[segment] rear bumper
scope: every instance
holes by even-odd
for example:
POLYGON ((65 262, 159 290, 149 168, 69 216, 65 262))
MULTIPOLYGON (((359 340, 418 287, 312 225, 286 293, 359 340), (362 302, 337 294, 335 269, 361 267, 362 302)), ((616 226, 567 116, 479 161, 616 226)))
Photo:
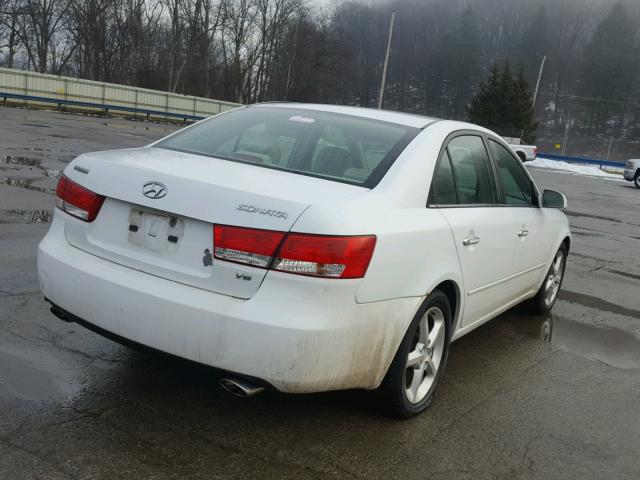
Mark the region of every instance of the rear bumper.
POLYGON ((317 279, 270 272, 257 293, 250 300, 243 300, 180 284, 119 265, 73 247, 66 241, 63 220, 56 215, 49 231, 39 246, 38 269, 44 296, 64 310, 98 328, 136 343, 224 370, 263 380, 283 392, 299 393, 354 388, 372 389, 379 385, 421 300, 415 297, 357 305, 355 299, 359 282, 317 279))

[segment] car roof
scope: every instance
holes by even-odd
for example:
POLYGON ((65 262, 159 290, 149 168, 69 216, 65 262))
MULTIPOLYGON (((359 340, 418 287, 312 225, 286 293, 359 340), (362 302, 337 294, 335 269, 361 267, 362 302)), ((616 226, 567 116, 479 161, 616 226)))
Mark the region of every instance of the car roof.
POLYGON ((414 114, 360 107, 336 105, 315 104, 280 102, 267 102, 258 104, 251 105, 251 108, 273 107, 311 110, 341 114, 366 118, 383 121, 405 126, 422 129, 440 119, 414 114))

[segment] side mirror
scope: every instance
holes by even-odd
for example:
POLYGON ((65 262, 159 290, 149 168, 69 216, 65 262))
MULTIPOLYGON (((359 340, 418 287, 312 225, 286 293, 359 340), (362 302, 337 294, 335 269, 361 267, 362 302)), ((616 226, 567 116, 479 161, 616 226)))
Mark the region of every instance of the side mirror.
POLYGON ((547 208, 552 208, 565 209, 567 206, 567 200, 565 196, 561 193, 553 190, 548 190, 544 189, 542 196, 542 207, 547 208))

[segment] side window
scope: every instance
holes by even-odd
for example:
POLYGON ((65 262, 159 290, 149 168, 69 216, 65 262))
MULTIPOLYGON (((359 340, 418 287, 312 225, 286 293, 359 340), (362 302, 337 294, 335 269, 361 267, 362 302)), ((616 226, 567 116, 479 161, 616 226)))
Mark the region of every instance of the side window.
POLYGON ((456 205, 458 202, 455 183, 452 169, 448 153, 445 149, 439 160, 435 171, 433 177, 430 195, 429 204, 436 205, 456 205))
POLYGON ((488 155, 481 137, 473 135, 464 135, 452 139, 447 148, 449 153, 457 187, 458 200, 460 204, 496 204, 496 197, 488 155))
POLYGON ((498 170, 498 175, 504 195, 504 200, 507 205, 522 206, 530 206, 534 205, 535 189, 533 184, 518 160, 505 147, 493 140, 489 140, 489 144, 498 170))

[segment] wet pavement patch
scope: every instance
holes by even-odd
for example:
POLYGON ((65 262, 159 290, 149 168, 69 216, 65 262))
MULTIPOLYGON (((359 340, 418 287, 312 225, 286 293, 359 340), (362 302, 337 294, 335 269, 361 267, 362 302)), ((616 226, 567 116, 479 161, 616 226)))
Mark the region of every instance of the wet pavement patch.
POLYGON ((640 369, 640 339, 628 332, 615 328, 605 327, 570 320, 553 314, 545 316, 519 316, 509 321, 517 332, 542 341, 549 342, 558 347, 588 358, 593 359, 618 368, 629 369, 640 369))
POLYGON ((11 216, 23 218, 27 221, 27 224, 46 223, 50 223, 52 219, 53 212, 50 210, 14 209, 4 210, 0 211, 2 213, 11 216))

